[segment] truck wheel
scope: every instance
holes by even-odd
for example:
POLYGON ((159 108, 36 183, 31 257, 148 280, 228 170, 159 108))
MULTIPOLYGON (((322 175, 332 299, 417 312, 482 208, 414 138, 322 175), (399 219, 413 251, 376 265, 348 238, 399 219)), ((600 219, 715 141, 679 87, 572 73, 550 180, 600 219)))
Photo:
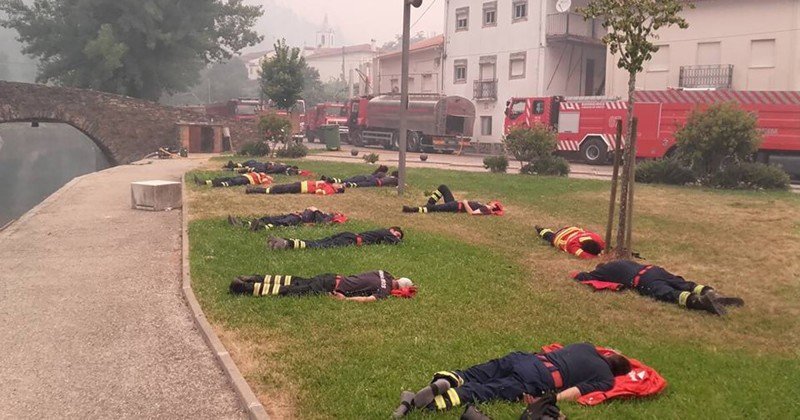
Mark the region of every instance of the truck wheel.
POLYGON ((604 141, 598 138, 590 138, 583 143, 580 149, 580 155, 585 163, 593 165, 598 165, 607 163, 608 157, 608 153, 607 146, 604 141))
POLYGON ((419 152, 420 148, 421 134, 415 131, 409 131, 407 138, 407 151, 414 152, 419 152))

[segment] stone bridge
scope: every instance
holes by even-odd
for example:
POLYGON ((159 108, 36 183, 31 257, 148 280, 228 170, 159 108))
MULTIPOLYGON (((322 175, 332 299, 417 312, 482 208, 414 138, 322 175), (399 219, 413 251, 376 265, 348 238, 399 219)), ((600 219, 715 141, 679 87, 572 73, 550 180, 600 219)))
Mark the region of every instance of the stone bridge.
MULTIPOLYGON (((88 136, 106 155, 112 165, 125 164, 138 160, 162 146, 178 147, 178 129, 175 122, 182 121, 199 122, 207 120, 204 115, 189 110, 161 105, 153 102, 114 94, 82 89, 0 81, 0 123, 15 122, 57 122, 69 124, 88 136)), ((232 147, 257 138, 255 123, 224 121, 231 131, 232 147)))

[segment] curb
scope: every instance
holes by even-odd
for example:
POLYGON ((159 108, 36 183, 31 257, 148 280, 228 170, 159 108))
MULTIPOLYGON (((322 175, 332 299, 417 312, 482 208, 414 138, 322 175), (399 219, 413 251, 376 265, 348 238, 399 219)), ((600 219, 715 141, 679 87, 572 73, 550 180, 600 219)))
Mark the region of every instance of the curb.
MULTIPOLYGON (((213 352, 215 357, 221 366, 240 399, 250 418, 254 420, 269 420, 270 418, 265 409, 244 378, 225 347, 216 335, 206 318, 196 298, 192 288, 189 267, 188 215, 188 205, 187 194, 182 193, 182 293, 192 313, 192 317, 201 332, 205 342, 213 352)), ((182 192, 186 186, 185 174, 181 176, 182 192)))

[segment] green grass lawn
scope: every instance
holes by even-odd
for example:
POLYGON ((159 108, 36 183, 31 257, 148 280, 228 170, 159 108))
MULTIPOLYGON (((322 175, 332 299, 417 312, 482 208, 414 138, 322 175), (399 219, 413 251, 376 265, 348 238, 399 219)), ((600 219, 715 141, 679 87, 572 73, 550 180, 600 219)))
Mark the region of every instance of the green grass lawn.
MULTIPOLYGON (((243 188, 219 189, 189 187, 192 285, 207 315, 259 397, 275 418, 388 418, 401 390, 421 388, 435 371, 461 368, 518 350, 535 350, 546 343, 588 341, 617 349, 656 368, 670 382, 665 394, 647 401, 617 402, 589 408, 568 402, 560 407, 571 418, 799 418, 800 406, 794 395, 800 385, 798 275, 800 200, 788 193, 731 193, 698 189, 643 186, 637 189, 636 247, 650 262, 745 298, 747 306, 722 319, 664 304, 629 293, 595 293, 567 279, 568 270, 589 268, 594 265, 555 251, 532 234, 533 223, 554 226, 576 224, 604 232, 608 184, 604 182, 410 168, 407 198, 398 198, 392 189, 363 189, 329 197, 300 195, 268 196, 244 195, 243 188), (412 278, 421 288, 413 300, 389 299, 368 305, 325 298, 257 298, 229 296, 226 289, 233 276, 252 273, 308 276, 326 272, 349 274, 377 269, 412 278), (268 234, 232 228, 222 218, 229 213, 241 215, 272 214, 301 209, 309 205, 347 213, 351 220, 344 226, 287 228, 271 233, 283 237, 316 238, 344 230, 357 231, 400 224, 407 233, 403 245, 321 250, 271 251, 264 248, 268 234), (461 214, 401 214, 400 204, 423 204, 423 192, 447 183, 459 198, 500 199, 509 207, 506 217, 473 217, 461 214)), ((337 176, 371 172, 374 166, 299 161, 302 168, 337 176)), ((493 403, 481 408, 495 419, 517 418, 523 404, 493 403)), ((457 418, 461 410, 412 417, 457 418)), ((296 181, 296 177, 278 177, 277 182, 296 181)), ((196 172, 211 177, 217 172, 196 172)))

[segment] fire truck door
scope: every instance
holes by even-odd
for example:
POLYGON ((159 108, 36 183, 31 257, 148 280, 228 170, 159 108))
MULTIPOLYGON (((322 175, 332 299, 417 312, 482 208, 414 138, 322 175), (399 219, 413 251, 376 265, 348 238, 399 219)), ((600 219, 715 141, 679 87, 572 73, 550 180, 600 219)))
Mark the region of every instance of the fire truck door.
POLYGON ((666 144, 662 144, 659 139, 661 119, 661 109, 662 105, 659 103, 638 103, 634 105, 634 115, 638 118, 637 131, 637 157, 659 157, 663 155, 666 150, 666 144))

